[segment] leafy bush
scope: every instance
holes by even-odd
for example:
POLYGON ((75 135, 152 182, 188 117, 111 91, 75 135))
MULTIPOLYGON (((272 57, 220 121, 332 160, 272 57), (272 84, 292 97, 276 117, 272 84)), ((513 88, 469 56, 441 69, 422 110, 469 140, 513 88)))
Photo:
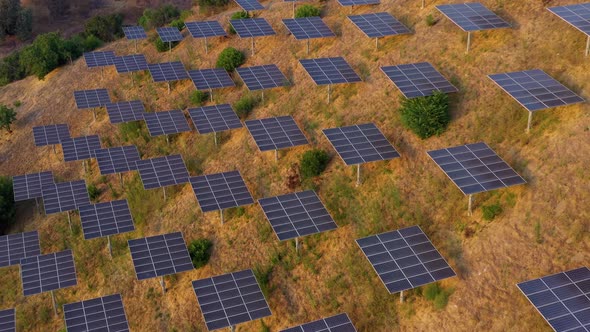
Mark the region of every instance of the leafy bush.
POLYGON ((501 214, 503 210, 501 206, 500 205, 496 203, 496 204, 482 206, 483 218, 488 221, 490 221, 494 219, 497 215, 501 214))
POLYGON ((402 123, 416 134, 423 139, 436 135, 442 134, 446 129, 450 121, 448 95, 437 91, 434 95, 430 96, 402 100, 400 110, 402 123))
POLYGON ((195 269, 201 268, 207 264, 211 255, 210 250, 213 244, 210 240, 206 239, 200 239, 189 242, 188 249, 193 265, 195 269))
POLYGON ((426 21, 426 25, 430 27, 431 26, 435 25, 437 22, 437 20, 432 16, 434 15, 429 14, 428 16, 427 14, 425 21, 426 21))
POLYGON ((205 8, 208 7, 221 7, 226 6, 229 2, 229 0, 197 0, 198 5, 205 8))
POLYGON ((20 0, 0 0, 0 41, 7 35, 16 35, 19 39, 24 40, 30 37, 32 30, 32 11, 29 9, 21 7, 20 0))
POLYGON ((120 38, 123 36, 123 31, 122 27, 124 16, 121 14, 113 14, 109 15, 102 15, 96 16, 86 21, 84 33, 87 37, 92 35, 105 42, 110 42, 120 38))
POLYGON ((244 54, 240 51, 232 47, 226 47, 219 55, 216 64, 216 68, 223 68, 228 71, 231 72, 244 63, 245 59, 244 54))
POLYGON ((309 4, 305 4, 297 8, 295 15, 296 19, 297 18, 320 16, 321 12, 321 9, 309 4))
POLYGON ((305 179, 314 177, 320 175, 325 169, 330 161, 330 157, 326 151, 318 149, 314 149, 305 152, 302 156, 300 162, 300 175, 305 179))
POLYGON ((161 41, 163 40, 159 37, 158 37, 153 40, 154 44, 158 52, 166 52, 176 47, 179 43, 180 42, 170 42, 172 43, 161 41))
POLYGON ((4 105, 0 104, 0 129, 5 129, 9 132, 11 132, 11 125, 16 119, 16 114, 15 110, 4 105))
POLYGON ((170 24, 171 27, 176 27, 181 32, 185 25, 185 22, 181 19, 174 19, 170 24))
MULTIPOLYGON (((246 19, 250 17, 248 13, 249 12, 243 11, 238 11, 240 12, 236 12, 231 15, 230 20, 246 19)), ((232 25, 230 24, 229 30, 230 34, 236 34, 236 32, 232 25)))
POLYGON ((0 230, 2 234, 9 227, 15 222, 16 213, 14 197, 13 192, 13 183, 11 178, 6 176, 0 176, 0 230))
POLYGON ((428 300, 433 301, 435 308, 440 310, 445 308, 448 302, 449 297, 452 292, 444 289, 437 283, 431 283, 424 287, 423 296, 428 300))
POLYGON ((65 50, 64 46, 65 42, 59 33, 53 32, 52 33, 42 34, 36 37, 33 43, 21 51, 19 60, 21 65, 25 69, 27 73, 37 76, 39 79, 43 79, 51 71, 66 62, 65 50))
POLYGON ((169 5, 163 5, 156 9, 151 9, 149 8, 144 10, 143 15, 139 18, 138 23, 146 29, 150 29, 166 25, 166 24, 175 19, 179 18, 181 13, 177 7, 167 4, 169 5))
POLYGON ((233 108, 235 109, 236 113, 240 118, 245 119, 257 104, 257 100, 255 97, 248 95, 249 96, 244 96, 234 103, 233 108))
POLYGON ((15 81, 22 79, 26 76, 26 72, 20 64, 20 52, 14 52, 14 53, 6 57, 0 61, 0 87, 1 87, 15 81))
POLYGON ((87 190, 90 198, 90 200, 95 201, 100 196, 101 192, 94 184, 91 184, 87 186, 87 190))
POLYGON ((190 100, 193 105, 200 106, 206 101, 208 97, 207 93, 204 92, 199 90, 197 90, 190 94, 190 100))

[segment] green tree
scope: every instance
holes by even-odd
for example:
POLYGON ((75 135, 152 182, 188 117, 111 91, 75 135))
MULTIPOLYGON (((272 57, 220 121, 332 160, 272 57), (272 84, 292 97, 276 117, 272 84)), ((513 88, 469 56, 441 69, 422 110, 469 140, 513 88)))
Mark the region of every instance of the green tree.
POLYGON ((328 153, 323 150, 318 149, 314 149, 305 152, 302 156, 300 162, 300 175, 305 179, 306 179, 318 176, 324 171, 330 161, 330 157, 328 153))
POLYGON ((15 33, 20 40, 26 40, 30 38, 32 33, 33 16, 32 9, 22 8, 18 14, 17 25, 15 33))
POLYGON ((13 190, 13 183, 11 178, 6 176, 0 176, 0 229, 4 234, 6 229, 14 223, 16 215, 15 203, 14 199, 13 190))
POLYGON ((192 93, 191 92, 190 98, 189 98, 192 104, 196 106, 202 106, 203 103, 207 100, 208 96, 208 94, 202 91, 198 90, 197 90, 192 93))
POLYGON ((181 12, 177 7, 167 4, 169 5, 163 5, 156 9, 149 9, 144 10, 143 15, 139 18, 138 23, 142 26, 147 29, 151 29, 157 27, 163 26, 171 21, 180 17, 181 12))
POLYGON ((176 27, 181 32, 185 25, 185 22, 181 19, 174 19, 169 25, 172 27, 176 27))
POLYGON ((5 129, 9 132, 13 132, 11 130, 11 125, 16 119, 16 112, 15 110, 4 105, 0 105, 0 129, 5 129))
POLYGON ((65 49, 65 42, 59 34, 60 33, 53 32, 37 36, 31 45, 22 50, 20 57, 20 64, 26 71, 29 74, 37 76, 39 79, 43 79, 48 73, 62 64, 68 59, 66 50, 65 49))
POLYGON ((32 11, 21 6, 20 0, 0 0, 0 40, 2 39, 7 35, 15 35, 22 40, 29 38, 32 30, 32 11))
POLYGON ((123 36, 123 31, 122 26, 124 18, 122 14, 113 14, 109 15, 95 16, 86 22, 85 27, 84 33, 88 36, 93 35, 97 37, 104 42, 110 42, 120 38, 123 36))
POLYGON ((229 0, 197 0, 198 5, 201 7, 221 7, 226 6, 229 2, 229 0))
POLYGON ((241 97, 239 100, 234 103, 233 108, 235 109, 236 113, 241 119, 245 119, 253 109, 256 106, 257 100, 254 96, 248 95, 241 97))
POLYGON ((13 52, 13 53, 1 60, 0 61, 0 87, 8 84, 11 82, 22 79, 27 75, 20 64, 20 52, 13 52))
POLYGON ((305 4, 297 8, 295 15, 296 18, 311 17, 316 16, 320 16, 321 12, 321 9, 309 4, 305 4))
POLYGON ((188 250, 194 267, 196 269, 200 268, 204 266, 208 263, 211 254, 210 252, 213 244, 210 240, 206 239, 196 239, 198 240, 191 241, 188 246, 188 250))
POLYGON ((440 135, 445 131, 450 121, 448 95, 437 91, 434 95, 430 96, 408 99, 403 99, 400 108, 402 124, 411 130, 421 138, 425 139, 434 135, 440 135))
POLYGON ((238 67, 244 63, 245 59, 244 54, 240 51, 232 47, 226 47, 219 55, 216 64, 216 68, 223 68, 228 71, 234 71, 238 67))

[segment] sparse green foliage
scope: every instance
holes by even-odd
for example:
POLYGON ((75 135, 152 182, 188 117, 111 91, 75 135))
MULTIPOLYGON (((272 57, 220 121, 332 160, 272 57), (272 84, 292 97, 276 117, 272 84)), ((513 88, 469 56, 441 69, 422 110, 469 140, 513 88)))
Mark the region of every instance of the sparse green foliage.
POLYGON ((147 29, 151 29, 157 27, 163 26, 175 19, 179 18, 181 13, 178 8, 172 5, 168 4, 169 5, 163 5, 156 9, 151 9, 149 8, 144 10, 143 15, 139 18, 138 23, 142 26, 147 29))
POLYGON ((500 204, 496 203, 495 204, 487 205, 483 205, 482 207, 482 211, 484 220, 490 221, 503 212, 503 210, 500 204))
POLYGON ((300 6, 296 9, 295 16, 295 18, 311 17, 316 16, 320 16, 321 14, 321 9, 309 4, 305 4, 300 6))
POLYGON ((173 48, 174 48, 180 43, 178 42, 170 42, 172 43, 162 41, 161 38, 158 37, 154 39, 154 44, 158 52, 164 52, 168 51, 173 48))
POLYGON ((207 99, 208 97, 207 93, 204 92, 199 90, 195 90, 197 91, 192 92, 190 96, 190 101, 193 105, 197 106, 201 106, 207 99))
POLYGON ((123 36, 122 24, 124 18, 122 14, 112 14, 110 15, 103 15, 95 16, 87 21, 85 24, 85 28, 84 33, 87 37, 91 35, 95 36, 104 42, 110 42, 120 38, 123 36))
POLYGON ((430 27, 431 26, 435 25, 437 22, 437 20, 432 16, 434 15, 431 14, 427 15, 425 21, 426 21, 426 25, 430 27))
POLYGON ((540 221, 536 221, 534 226, 535 240, 537 244, 541 244, 543 242, 543 238, 541 230, 541 225, 540 221))
POLYGON ((65 62, 64 56, 65 52, 63 38, 56 32, 43 34, 36 37, 33 43, 22 51, 20 55, 20 64, 26 69, 27 73, 37 76, 37 78, 42 79, 50 72, 65 62))
POLYGON ((171 27, 175 27, 180 31, 184 28, 185 24, 185 22, 181 19, 174 19, 170 24, 171 27))
POLYGON ((0 41, 7 35, 16 35, 19 39, 24 40, 29 38, 32 30, 32 10, 22 7, 19 0, 0 0, 0 41))
POLYGON ((229 0, 197 0, 198 5, 202 7, 219 7, 226 6, 229 2, 229 0))
POLYGON ((0 233, 4 235, 4 231, 14 223, 16 214, 15 204, 13 192, 13 183, 11 178, 6 176, 0 176, 0 233))
POLYGON ((231 72, 244 63, 245 59, 244 54, 240 51, 232 47, 226 47, 219 55, 216 64, 216 68, 223 68, 228 71, 231 72))
POLYGON ((438 283, 432 283, 425 286, 423 293, 424 297, 434 303, 435 308, 440 310, 445 308, 448 302, 449 297, 453 290, 446 290, 441 287, 438 283))
POLYGON ((272 273, 274 267, 271 265, 267 267, 263 267, 259 265, 255 267, 253 271, 256 278, 265 297, 268 297, 271 290, 270 285, 270 280, 272 273))
POLYGON ((305 151, 300 160, 300 175, 305 179, 306 179, 318 176, 324 171, 330 161, 330 157, 328 153, 323 150, 317 149, 305 151))
POLYGON ((87 186, 87 190, 91 201, 96 201, 96 198, 97 200, 101 193, 101 191, 93 184, 91 184, 87 186))
POLYGON ((23 103, 19 100, 17 100, 13 102, 13 106, 17 108, 21 106, 22 104, 23 103))
POLYGON ((440 135, 445 131, 450 121, 448 96, 440 91, 431 96, 408 99, 402 99, 400 111, 402 123, 421 138, 425 139, 435 135, 440 135))
POLYGON ((4 105, 0 104, 0 130, 3 129, 8 130, 6 131, 11 132, 11 125, 16 119, 16 112, 15 110, 4 105))
MULTIPOLYGON (((230 20, 246 19, 251 17, 250 16, 247 11, 238 11, 240 12, 236 12, 231 15, 230 20)), ((236 32, 232 25, 230 24, 229 30, 230 34, 235 34, 236 32)))
POLYGON ((208 263, 211 253, 211 248, 213 244, 210 240, 206 239, 196 239, 198 240, 191 241, 188 246, 188 250, 194 267, 196 269, 200 268, 204 266, 208 263))
POLYGON ((246 95, 241 98, 237 101, 235 102, 233 106, 235 110, 237 115, 242 119, 245 119, 257 104, 257 99, 254 97, 250 95, 246 95))

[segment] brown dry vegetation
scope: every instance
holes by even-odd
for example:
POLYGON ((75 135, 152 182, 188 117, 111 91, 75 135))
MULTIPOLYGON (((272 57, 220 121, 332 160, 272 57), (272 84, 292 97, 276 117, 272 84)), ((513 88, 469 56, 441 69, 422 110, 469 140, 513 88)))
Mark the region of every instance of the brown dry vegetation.
MULTIPOLYGON (((344 56, 364 79, 362 84, 336 86, 331 105, 326 104, 326 88, 316 87, 296 60, 305 57, 305 45, 288 36, 280 19, 291 15, 291 5, 275 0, 259 15, 269 20, 279 35, 257 40, 257 55, 248 58, 246 66, 276 63, 295 85, 266 92, 266 102, 256 108, 250 118, 292 114, 314 145, 333 151, 321 133, 322 128, 374 121, 403 155, 400 159, 363 166, 363 185, 355 187, 354 170, 335 157, 316 187, 340 229, 304 239, 301 254, 296 256, 292 242, 279 243, 257 205, 231 210, 223 227, 216 213, 202 214, 189 185, 177 186, 163 203, 161 190, 144 191, 136 174, 126 174, 124 191, 114 177, 101 180, 95 161, 86 175, 80 162, 65 163, 48 149, 33 147, 32 126, 68 122, 73 135, 100 134, 104 147, 135 143, 145 158, 181 152, 192 175, 239 169, 256 199, 289 192, 286 182, 290 167, 309 146, 281 152, 277 163, 271 153, 260 153, 245 129, 224 133, 219 149, 214 147, 212 137, 190 133, 178 135, 168 147, 163 138, 123 140, 117 127, 110 124, 103 109, 94 123, 90 112, 75 110, 73 90, 108 87, 114 100, 142 99, 151 111, 186 108, 193 85, 187 81, 174 84, 172 94, 168 95, 164 84, 153 84, 148 74, 140 75, 140 86, 132 87, 130 77, 118 75, 110 68, 102 79, 98 71, 89 71, 82 60, 53 72, 43 82, 31 78, 0 88, 0 103, 22 102, 13 134, 2 133, 0 144, 0 175, 16 175, 34 171, 53 170, 59 180, 85 179, 102 189, 101 202, 121 196, 130 200, 137 231, 114 237, 114 260, 109 260, 105 240, 84 241, 77 216, 74 235, 69 231, 65 214, 44 217, 32 212, 34 204, 19 205, 19 223, 14 232, 39 229, 44 253, 73 248, 79 281, 78 286, 56 292, 60 304, 121 292, 132 331, 206 331, 190 281, 249 267, 271 272, 267 296, 273 315, 262 320, 272 331, 346 311, 360 331, 550 331, 548 326, 516 288, 517 282, 590 264, 589 208, 590 202, 590 128, 588 103, 535 113, 532 133, 525 134, 527 112, 485 77, 492 73, 541 68, 586 98, 590 98, 589 59, 583 57, 584 36, 545 10, 541 0, 483 1, 487 6, 512 22, 516 28, 474 34, 471 53, 465 54, 466 35, 445 18, 430 28, 424 22, 429 13, 441 19, 432 2, 421 11, 418 0, 387 1, 380 6, 355 8, 355 13, 389 11, 415 30, 413 35, 383 39, 380 50, 345 18, 350 12, 332 1, 324 5, 325 20, 339 38, 313 41, 311 57, 344 56), (416 224, 422 227, 460 275, 440 283, 445 289, 453 291, 446 308, 439 310, 414 290, 401 305, 397 295, 390 296, 353 240, 359 237, 416 224), (398 111, 399 93, 380 71, 379 66, 429 60, 462 90, 452 97, 453 121, 445 135, 422 141, 401 126, 398 111), (466 198, 425 155, 427 150, 484 140, 529 181, 527 185, 475 196, 475 216, 466 216, 466 198), (207 267, 167 278, 169 292, 162 296, 157 280, 136 281, 126 239, 182 230, 186 241, 206 236, 215 243, 212 257, 207 267), (499 202, 505 211, 491 222, 483 221, 480 206, 499 202)), ((3 270, 0 276, 0 308, 17 307, 19 331, 56 331, 64 328, 63 316, 53 318, 49 293, 23 298, 17 266, 3 270)), ((249 41, 232 38, 210 41, 210 54, 205 56, 202 42, 187 38, 171 53, 158 54, 150 43, 139 46, 150 62, 181 60, 188 69, 213 67, 218 53, 229 44, 249 52, 249 41)), ((248 92, 243 86, 215 93, 216 103, 232 102, 248 92)), ((133 53, 132 43, 122 40, 107 46, 121 55, 133 53)), ((262 331, 260 320, 239 326, 237 331, 262 331)), ((226 26, 232 10, 214 17, 226 26)), ((573 1, 552 1, 553 6, 573 1)))

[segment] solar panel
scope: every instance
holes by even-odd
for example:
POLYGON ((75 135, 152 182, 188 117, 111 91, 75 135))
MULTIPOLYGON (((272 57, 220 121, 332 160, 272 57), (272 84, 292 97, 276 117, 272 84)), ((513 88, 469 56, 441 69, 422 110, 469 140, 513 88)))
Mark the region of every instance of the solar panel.
POLYGON ((24 295, 27 296, 77 285, 77 281, 72 250, 69 249, 64 251, 43 255, 25 258, 21 260, 21 278, 24 295))
POLYGON ((193 270, 193 265, 181 232, 178 232, 161 235, 129 240, 128 242, 136 274, 138 280, 142 280, 157 277, 193 270))
POLYGON ((144 118, 145 109, 144 106, 140 100, 136 100, 132 101, 128 101, 113 103, 108 103, 105 105, 107 110, 108 115, 111 123, 114 124, 143 120, 144 118))
POLYGON ((134 231, 133 219, 128 205, 127 200, 117 200, 115 201, 87 205, 79 207, 82 229, 86 240, 134 231))
POLYGON ((128 27, 123 27, 124 35, 125 33, 126 38, 130 40, 134 40, 147 39, 147 35, 143 27, 139 26, 126 26, 128 27))
POLYGON ((214 132, 219 132, 233 129, 242 128, 243 126, 239 118, 232 108, 230 104, 222 104, 190 109, 188 111, 192 121, 200 135, 214 132))
POLYGON ((55 183, 54 182, 53 176, 51 171, 44 171, 46 172, 33 173, 24 175, 14 176, 13 179, 13 188, 14 198, 15 202, 38 198, 42 198, 42 189, 43 185, 55 183))
POLYGON ((193 38, 203 38, 221 36, 225 36, 227 35, 225 31, 221 25, 218 21, 196 21, 194 22, 185 22, 185 25, 193 38))
POLYGON ((163 42, 173 42, 180 41, 184 38, 178 29, 179 28, 173 27, 160 27, 156 29, 158 34, 163 42))
POLYGON ((128 332, 129 327, 121 296, 120 294, 116 294, 63 305, 66 328, 68 332, 83 331, 128 332))
POLYGON ((240 38, 260 37, 263 36, 275 35, 276 33, 272 28, 270 24, 263 18, 250 18, 248 19, 242 19, 230 20, 230 23, 233 27, 240 38))
POLYGON ((189 174, 181 155, 171 155, 150 159, 137 161, 136 163, 145 189, 151 189, 186 183, 189 182, 189 174))
POLYGON ((148 68, 153 78, 154 82, 161 82, 174 81, 186 79, 189 79, 188 73, 186 71, 182 63, 178 61, 176 62, 172 62, 153 64, 148 64, 148 68))
POLYGON ((554 79, 543 71, 538 70, 530 70, 499 74, 488 75, 494 82, 530 112, 566 105, 584 102, 584 99, 554 79))
POLYGON ((146 58, 143 54, 134 54, 130 55, 116 57, 114 59, 114 64, 118 73, 126 73, 139 71, 148 70, 148 66, 146 58))
POLYGON ((239 75, 246 85, 249 90, 253 91, 278 87, 289 85, 289 81, 282 73, 276 65, 272 64, 273 65, 267 65, 248 67, 242 67, 236 69, 239 75))
POLYGON ((378 128, 372 123, 363 124, 322 130, 323 132, 342 159, 348 165, 355 165, 374 161, 394 159, 400 157, 399 153, 395 149, 378 128))
POLYGON ((5 267, 20 264, 21 259, 34 256, 37 256, 41 254, 38 231, 32 231, 30 232, 19 233, 0 236, 0 267, 5 267))
POLYGON ((410 34, 411 30, 390 14, 386 12, 382 12, 378 13, 371 13, 360 15, 347 16, 352 22, 357 27, 370 38, 376 38, 395 35, 406 34, 410 34))
POLYGON ((510 24, 488 9, 480 3, 464 3, 462 4, 457 4, 439 5, 435 7, 444 15, 452 21, 463 30, 467 32, 473 31, 493 29, 504 28, 511 28, 510 24))
POLYGON ((115 53, 112 51, 104 51, 102 52, 88 52, 84 53, 84 58, 88 68, 93 68, 100 67, 109 66, 114 64, 115 53))
POLYGON ((270 118, 246 121, 245 124, 256 143, 260 151, 265 151, 276 150, 296 146, 309 144, 307 139, 294 120, 292 116, 282 116, 278 117, 270 118))
POLYGON ((83 180, 79 180, 75 181, 58 183, 44 184, 42 189, 43 195, 44 206, 46 214, 51 214, 75 210, 82 206, 90 204, 90 201, 85 181, 83 180))
POLYGON ((107 89, 96 89, 94 90, 84 90, 74 91, 74 95, 76 104, 78 109, 86 109, 102 107, 111 102, 111 100, 107 89))
POLYGON ((92 135, 90 136, 85 136, 73 138, 66 140, 62 141, 62 146, 64 157, 64 161, 70 161, 83 160, 90 159, 95 157, 94 151, 101 148, 100 140, 98 135, 92 135))
POLYGON ((519 175, 486 144, 482 142, 458 146, 444 149, 429 151, 428 154, 433 160, 457 186, 466 195, 522 184, 527 182, 519 175))
POLYGON ((391 294, 410 289, 450 277, 457 276, 453 270, 424 233, 418 225, 367 237, 355 240, 373 267, 388 290, 391 294))
POLYGON ((547 8, 551 12, 559 17, 585 34, 590 36, 590 3, 583 3, 577 4, 563 6, 559 6, 547 8))
POLYGON ((39 126, 33 127, 33 133, 35 145, 39 147, 41 146, 54 145, 61 144, 63 140, 71 138, 71 135, 67 124, 58 124, 54 125, 39 126))
POLYGON ((0 332, 16 332, 16 325, 15 310, 16 309, 12 308, 11 309, 7 309, 3 310, 0 311, 0 332))
POLYGON ((445 93, 452 93, 459 90, 445 78, 428 62, 423 62, 419 63, 407 64, 401 65, 380 67, 385 74, 398 88, 406 98, 413 98, 433 95, 437 91, 445 93))
POLYGON ((373 5, 380 4, 380 1, 378 0, 338 0, 338 3, 342 6, 348 6, 367 5, 373 5))
POLYGON ((222 68, 216 68, 214 69, 192 70, 188 71, 188 75, 193 82, 197 90, 210 90, 218 88, 232 87, 236 86, 234 82, 227 71, 222 68))
POLYGON ((294 36, 298 40, 310 39, 317 38, 334 37, 335 35, 330 29, 323 21, 319 16, 315 16, 313 17, 306 17, 290 19, 283 19, 283 22, 287 28, 294 36))
POLYGON ((309 332, 313 331, 330 332, 355 332, 357 331, 350 319, 346 313, 336 315, 311 322, 287 329, 280 331, 283 332, 309 332))
POLYGON ((100 172, 101 175, 121 173, 132 171, 137 169, 136 162, 140 160, 139 151, 135 145, 129 145, 131 146, 111 147, 113 148, 99 149, 95 150, 95 154, 100 172))
POLYGON ((554 330, 558 332, 565 331, 590 331, 590 321, 587 314, 590 313, 590 270, 586 267, 579 268, 531 280, 517 284, 517 286, 554 330))
POLYGON ((215 211, 233 207, 237 207, 255 203, 239 171, 227 172, 200 176, 189 178, 196 197, 203 212, 215 211))
POLYGON ((311 190, 306 191, 268 198, 261 199, 258 201, 279 240, 283 241, 335 229, 338 227, 315 192, 311 190))
POLYGON ((350 83, 361 82, 360 78, 354 71, 350 65, 341 57, 335 57, 331 58, 307 59, 301 59, 300 62, 304 68, 317 85, 324 85, 344 83, 350 83))
POLYGON ((174 110, 170 111, 158 112, 145 113, 144 116, 150 136, 154 137, 156 136, 173 134, 191 131, 191 130, 183 113, 181 110, 174 110))
POLYGON ((249 12, 247 11, 263 10, 264 6, 257 1, 255 0, 235 0, 236 2, 243 10, 249 12))
POLYGON ((211 331, 266 317, 271 315, 271 311, 252 270, 248 269, 242 271, 225 274, 193 281, 192 285, 196 296, 208 330, 211 331))

